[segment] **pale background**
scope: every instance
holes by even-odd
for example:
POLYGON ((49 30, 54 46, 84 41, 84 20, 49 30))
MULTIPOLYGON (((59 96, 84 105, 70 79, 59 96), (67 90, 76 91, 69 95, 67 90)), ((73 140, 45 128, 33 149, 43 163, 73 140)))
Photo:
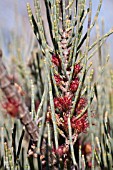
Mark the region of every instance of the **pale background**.
MULTIPOLYGON (((27 42, 29 42, 32 35, 34 36, 31 29, 27 15, 26 4, 28 1, 31 5, 31 6, 33 10, 33 0, 3 0, 5 1, 0 0, 0 43, 1 48, 5 51, 5 55, 8 55, 8 52, 6 48, 5 48, 7 43, 9 43, 9 41, 13 41, 13 39, 11 39, 10 31, 14 30, 13 31, 16 33, 14 34, 18 36, 22 35, 27 42), (25 31, 22 30, 26 29, 25 30, 25 31), (23 33, 24 31, 24 35, 23 33)), ((99 15, 99 24, 101 27, 101 22, 103 18, 105 22, 105 32, 109 31, 112 26, 113 28, 113 0, 103 0, 103 3, 101 11, 99 15)), ((109 44, 108 46, 110 49, 110 54, 113 62, 113 35, 108 39, 107 43, 109 44)), ((92 0, 93 4, 93 16, 94 16, 99 0, 92 0)), ((95 29, 92 33, 92 38, 94 38, 95 34, 95 29)), ((32 49, 33 48, 29 49, 32 50, 32 49)))

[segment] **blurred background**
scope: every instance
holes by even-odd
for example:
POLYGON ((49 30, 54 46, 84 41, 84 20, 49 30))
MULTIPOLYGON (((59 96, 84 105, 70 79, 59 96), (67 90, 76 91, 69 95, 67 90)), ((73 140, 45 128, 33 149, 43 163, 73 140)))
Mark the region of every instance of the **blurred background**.
MULTIPOLYGON (((2 48, 5 56, 9 56, 11 50, 15 57, 16 54, 15 49, 15 45, 16 47, 21 49, 22 55, 23 58, 28 56, 31 52, 33 48, 34 41, 36 40, 30 25, 29 22, 27 14, 26 5, 26 4, 28 1, 31 5, 33 11, 34 11, 33 2, 33 0, 3 0, 5 1, 0 1, 0 48, 2 48)), ((103 0, 103 4, 99 16, 98 24, 99 23, 100 30, 102 29, 101 24, 102 26, 102 20, 104 20, 105 33, 109 31, 113 26, 113 1, 111 0, 103 0)), ((112 50, 113 42, 113 35, 112 35, 108 38, 107 43, 109 51, 112 60, 113 62, 113 48, 112 50)), ((99 1, 100 0, 92 0, 93 6, 93 14, 92 19, 95 14, 99 1)), ((95 29, 93 29, 92 34, 92 39, 96 38, 95 37, 95 29)))

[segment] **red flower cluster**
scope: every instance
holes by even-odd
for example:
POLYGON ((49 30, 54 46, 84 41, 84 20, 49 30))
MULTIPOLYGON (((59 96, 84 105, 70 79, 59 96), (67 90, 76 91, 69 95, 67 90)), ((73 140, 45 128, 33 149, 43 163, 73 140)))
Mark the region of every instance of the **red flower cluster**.
POLYGON ((70 90, 73 92, 76 92, 77 89, 79 84, 79 78, 77 77, 71 82, 70 86, 70 90))
POLYGON ((16 101, 12 99, 8 99, 8 101, 2 104, 2 106, 7 112, 9 114, 14 117, 16 117, 18 112, 19 102, 16 101))
MULTIPOLYGON (((76 116, 72 116, 71 120, 71 124, 72 130, 73 128, 76 132, 76 133, 80 134, 78 133, 85 132, 87 128, 89 125, 88 119, 88 115, 86 111, 78 120, 76 116)), ((64 114, 63 116, 64 122, 64 127, 63 125, 64 129, 67 129, 68 125, 68 114, 64 114)), ((80 115, 80 112, 79 113, 80 115)))
POLYGON ((61 61, 60 61, 59 57, 54 54, 52 56, 52 63, 55 63, 53 64, 59 67, 61 65, 61 61))
MULTIPOLYGON (((68 122, 68 116, 69 116, 72 104, 72 98, 73 94, 77 91, 79 84, 79 79, 78 75, 82 68, 80 64, 79 63, 74 65, 74 73, 73 78, 70 84, 70 86, 68 90, 71 95, 71 97, 65 94, 64 96, 60 97, 58 97, 54 98, 54 103, 55 109, 57 109, 62 112, 63 112, 63 121, 61 121, 60 118, 59 116, 59 120, 62 122, 60 124, 65 130, 67 130, 68 122)), ((87 111, 81 116, 78 120, 76 116, 72 116, 71 121, 71 125, 73 130, 75 130, 78 134, 82 132, 85 132, 86 129, 89 125, 87 118, 88 118, 87 111)), ((75 115, 80 115, 82 111, 85 107, 87 104, 87 99, 83 97, 80 97, 76 105, 75 111, 75 115)), ((57 66, 60 66, 61 63, 59 57, 54 54, 52 57, 52 63, 57 66)), ((57 85, 60 85, 63 80, 62 79, 60 76, 55 74, 54 77, 57 85)), ((58 155, 62 155, 63 151, 62 150, 62 146, 60 146, 57 152, 60 154, 58 155)), ((70 72, 71 70, 69 66, 66 70, 70 72)), ((67 79, 63 82, 67 83, 68 80, 67 79)))
POLYGON ((56 75, 55 73, 54 77, 57 85, 61 84, 62 78, 61 79, 60 75, 56 75))
POLYGON ((84 113, 83 117, 82 115, 78 120, 74 115, 71 120, 71 124, 72 128, 76 130, 77 133, 85 132, 87 128, 89 125, 88 118, 87 120, 88 116, 87 113, 88 112, 84 113))
POLYGON ((64 111, 69 109, 72 103, 72 97, 68 96, 64 96, 62 97, 58 97, 54 99, 54 104, 56 109, 57 107, 60 111, 64 111))
POLYGON ((81 71, 82 67, 81 68, 80 64, 75 64, 74 69, 74 74, 76 74, 76 75, 81 71))

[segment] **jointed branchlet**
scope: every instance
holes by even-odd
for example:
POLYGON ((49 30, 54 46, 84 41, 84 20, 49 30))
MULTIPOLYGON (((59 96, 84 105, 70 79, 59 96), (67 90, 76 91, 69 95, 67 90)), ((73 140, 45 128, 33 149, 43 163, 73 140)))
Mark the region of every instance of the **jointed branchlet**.
POLYGON ((31 137, 32 145, 34 145, 30 147, 34 147, 31 149, 34 150, 36 146, 38 138, 38 133, 36 123, 32 120, 32 116, 29 112, 29 111, 27 107, 23 101, 21 96, 14 85, 12 83, 10 79, 6 68, 2 60, 2 52, 0 49, 0 87, 5 96, 7 100, 7 103, 5 103, 4 107, 11 116, 16 117, 19 119, 20 119, 21 123, 25 126, 26 130, 30 136, 31 137))

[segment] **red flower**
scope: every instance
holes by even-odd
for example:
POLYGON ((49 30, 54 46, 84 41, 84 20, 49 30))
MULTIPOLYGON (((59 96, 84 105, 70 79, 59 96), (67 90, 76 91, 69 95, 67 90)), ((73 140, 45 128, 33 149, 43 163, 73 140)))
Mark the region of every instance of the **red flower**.
POLYGON ((61 65, 61 61, 60 61, 59 57, 54 54, 52 56, 52 63, 55 63, 53 64, 59 67, 61 65))
POLYGON ((92 168, 90 167, 92 167, 92 162, 90 160, 88 163, 88 167, 92 168))
POLYGON ((81 111, 87 104, 87 99, 83 97, 81 97, 78 102, 75 110, 77 113, 78 115, 79 111, 81 111))
POLYGON ((71 82, 70 86, 70 90, 73 92, 76 92, 77 89, 79 84, 79 78, 77 77, 71 82))
POLYGON ((61 75, 56 75, 55 73, 54 77, 57 85, 58 84, 59 85, 61 83, 62 79, 60 76, 61 75))
POLYGON ((89 123, 87 117, 88 117, 87 113, 88 112, 84 113, 85 114, 78 119, 77 120, 75 116, 72 117, 71 122, 72 128, 76 130, 77 133, 85 132, 87 128, 89 125, 89 123))
POLYGON ((54 104, 56 109, 57 108, 62 111, 64 110, 68 110, 70 107, 72 103, 72 98, 68 96, 64 96, 62 97, 58 97, 54 99, 54 104))
POLYGON ((59 98, 54 98, 54 104, 55 108, 59 108, 57 109, 62 110, 62 106, 60 102, 59 103, 59 98))
POLYGON ((8 101, 2 104, 3 107, 8 113, 9 114, 14 117, 16 117, 18 112, 19 102, 17 102, 17 101, 12 99, 8 99, 8 101))
POLYGON ((81 71, 82 67, 81 68, 80 64, 75 64, 74 69, 74 74, 76 75, 81 71))
MULTIPOLYGON (((76 132, 76 133, 80 134, 78 133, 85 132, 87 128, 89 125, 88 119, 88 115, 87 110, 78 120, 76 116, 72 116, 71 120, 71 124, 72 130, 73 128, 76 132)), ((69 112, 67 115, 66 112, 63 116, 63 121, 64 119, 63 126, 66 131, 68 127, 68 120, 69 112)), ((81 112, 80 110, 79 115, 81 112)))
POLYGON ((72 101, 71 97, 67 96, 63 96, 65 97, 60 98, 60 101, 64 108, 68 109, 70 106, 72 102, 72 101))
POLYGON ((55 153, 56 153, 61 157, 63 154, 63 146, 59 146, 59 147, 56 151, 55 149, 55 153))
POLYGON ((68 120, 69 114, 65 114, 63 115, 64 123, 64 129, 67 130, 68 130, 67 126, 68 128, 68 120))
POLYGON ((57 153, 57 155, 61 156, 59 157, 63 156, 63 155, 68 153, 69 151, 69 146, 67 145, 62 145, 60 146, 59 146, 57 150, 54 150, 55 153, 57 153))

